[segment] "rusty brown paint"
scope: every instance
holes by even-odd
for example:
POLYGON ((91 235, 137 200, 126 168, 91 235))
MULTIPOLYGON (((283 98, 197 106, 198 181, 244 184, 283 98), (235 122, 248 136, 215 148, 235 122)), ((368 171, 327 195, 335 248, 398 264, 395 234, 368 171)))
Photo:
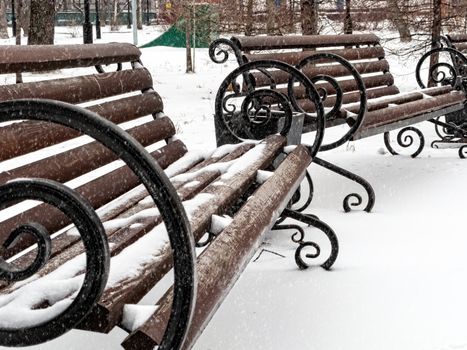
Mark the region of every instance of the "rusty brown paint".
POLYGON ((95 74, 91 75, 34 82, 0 86, 0 91, 1 101, 5 101, 24 98, 37 98, 57 100, 70 103, 76 104, 135 91, 148 89, 152 87, 152 78, 149 72, 145 69, 126 70, 108 73, 95 74))
POLYGON ((279 49, 302 48, 330 47, 337 46, 362 45, 374 45, 379 43, 379 38, 373 34, 353 34, 349 35, 303 35, 281 36, 253 36, 233 37, 232 39, 238 46, 242 50, 260 50, 279 49))
POLYGON ((36 45, 32 48, 29 46, 14 46, 10 45, 2 46, 0 53, 0 74, 22 72, 47 71, 66 68, 85 67, 99 65, 104 65, 122 62, 130 62, 139 60, 141 54, 140 50, 131 44, 118 43, 111 43, 109 44, 81 45, 36 45))
MULTIPOLYGON (((211 244, 201 255, 197 260, 198 282, 198 288, 195 313, 183 349, 190 349, 220 304, 229 292, 261 242, 262 235, 270 229, 299 184, 311 159, 306 149, 302 146, 298 146, 283 162, 274 173, 254 194, 239 211, 232 222, 211 244)), ((152 348, 161 342, 171 307, 171 294, 167 294, 159 303, 160 307, 145 324, 127 337, 121 345, 127 350, 152 348)))

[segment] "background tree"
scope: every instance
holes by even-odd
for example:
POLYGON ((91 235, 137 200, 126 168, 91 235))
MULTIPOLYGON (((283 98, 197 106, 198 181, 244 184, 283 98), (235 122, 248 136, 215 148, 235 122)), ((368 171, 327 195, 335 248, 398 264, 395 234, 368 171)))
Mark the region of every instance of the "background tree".
POLYGON ((7 28, 6 9, 6 5, 5 0, 0 0, 0 39, 5 39, 9 37, 7 28))
POLYGON ((302 35, 311 35, 318 34, 318 4, 317 0, 301 0, 301 13, 302 35))
POLYGON ((49 44, 54 44, 55 10, 55 0, 31 0, 30 7, 30 21, 28 41, 28 45, 49 44))

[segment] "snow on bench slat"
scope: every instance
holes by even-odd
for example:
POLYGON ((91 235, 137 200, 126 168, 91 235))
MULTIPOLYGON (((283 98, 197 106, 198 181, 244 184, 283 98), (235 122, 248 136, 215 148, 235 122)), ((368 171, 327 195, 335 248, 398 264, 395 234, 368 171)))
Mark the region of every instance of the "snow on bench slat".
MULTIPOLYGON (((16 284, 18 288, 7 294, 0 295, 0 327, 7 328, 29 327, 50 320, 65 310, 75 298, 84 278, 85 264, 85 254, 81 254, 66 262, 50 273, 38 279, 34 276, 27 280, 16 284), (45 302, 50 306, 43 308, 36 308, 45 302)), ((162 223, 143 236, 111 259, 109 278, 106 289, 114 287, 124 280, 138 276, 141 269, 149 264, 155 264, 167 250, 170 245, 165 225, 162 223)), ((234 161, 226 162, 217 167, 212 167, 222 172, 223 179, 229 179, 246 169, 257 159, 262 156, 266 148, 265 144, 259 144, 234 161)), ((103 223, 106 230, 115 230, 131 225, 137 225, 140 220, 159 216, 159 212, 155 207, 138 212, 126 218, 119 218, 108 220, 103 223)), ((203 205, 212 199, 214 195, 207 193, 200 193, 189 200, 182 202, 189 218, 203 205)), ((180 169, 187 166, 188 162, 202 157, 200 153, 192 153, 170 170, 175 174, 180 169)), ((211 226, 217 231, 222 230, 232 219, 218 217, 213 219, 211 226)), ((117 202, 100 211, 101 215, 118 205, 117 202)), ((133 196, 145 189, 141 187, 130 192, 133 196)), ((234 147, 225 147, 223 151, 228 153, 239 146, 234 147)), ((152 197, 147 196, 142 201, 147 201, 152 197)), ((73 229, 68 231, 73 235, 73 229)))

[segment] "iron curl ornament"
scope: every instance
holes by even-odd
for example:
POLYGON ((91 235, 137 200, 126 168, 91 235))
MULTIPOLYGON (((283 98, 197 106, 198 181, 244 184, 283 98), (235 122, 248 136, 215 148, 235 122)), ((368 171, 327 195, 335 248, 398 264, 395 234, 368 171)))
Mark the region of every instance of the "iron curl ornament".
MULTIPOLYGON (((398 145, 404 148, 408 148, 412 146, 415 140, 413 135, 417 136, 419 141, 417 149, 410 155, 412 158, 416 158, 422 151, 425 145, 425 139, 423 133, 417 128, 412 126, 408 126, 399 130, 397 136, 397 141, 398 145)), ((390 133, 385 131, 384 136, 384 141, 385 145, 389 152, 393 155, 400 155, 391 145, 390 140, 390 133)))
POLYGON ((215 63, 220 64, 225 63, 229 58, 229 51, 232 51, 235 55, 237 61, 239 65, 241 65, 246 62, 244 62, 241 51, 238 46, 232 41, 228 39, 224 38, 220 38, 211 42, 209 46, 209 56, 211 60, 215 63))
MULTIPOLYGON (((330 53, 318 53, 312 54, 301 61, 295 67, 302 71, 311 64, 315 64, 321 62, 335 62, 344 68, 353 79, 360 94, 359 103, 359 109, 355 118, 347 119, 347 122, 350 126, 349 130, 338 139, 330 143, 321 145, 320 150, 325 151, 338 147, 350 140, 362 124, 367 108, 367 96, 365 84, 361 76, 357 70, 349 61, 338 55, 330 53)), ((325 113, 326 120, 337 118, 343 103, 344 90, 341 85, 341 82, 332 76, 324 74, 318 74, 310 76, 310 80, 317 86, 323 103, 327 100, 330 95, 333 95, 335 100, 330 110, 325 113), (317 84, 322 81, 326 84, 317 84)), ((294 90, 294 82, 290 80, 288 88, 292 105, 299 111, 306 112, 299 106, 294 90)), ((332 65, 333 68, 338 65, 332 65)))
POLYGON ((261 60, 247 63, 237 68, 224 79, 217 93, 215 104, 215 120, 218 139, 227 140, 231 142, 240 142, 246 139, 253 139, 260 140, 269 135, 278 133, 287 137, 294 118, 304 114, 300 111, 296 111, 290 103, 290 97, 279 90, 269 74, 270 70, 281 71, 289 75, 289 81, 298 82, 304 87, 306 96, 314 105, 316 111, 316 134, 313 144, 306 146, 313 158, 318 151, 324 136, 325 123, 324 112, 320 96, 312 83, 305 75, 295 68, 283 62, 272 60, 261 60), (261 74, 271 81, 269 87, 257 89, 245 81, 245 77, 252 78, 253 71, 261 74), (279 120, 283 121, 281 126, 279 120))
POLYGON ((428 72, 428 79, 437 84, 446 85, 450 85, 454 88, 465 91, 465 85, 462 80, 466 78, 459 71, 459 66, 467 66, 467 58, 459 51, 453 48, 447 47, 439 47, 426 52, 419 60, 416 67, 416 78, 417 82, 421 88, 426 88, 427 85, 423 81, 421 75, 422 67, 432 55, 439 55, 441 53, 446 53, 449 58, 446 62, 438 62, 431 66, 428 72))
MULTIPOLYGON (((184 209, 171 183, 156 162, 138 142, 119 127, 95 114, 76 106, 58 101, 33 99, 31 100, 17 100, 0 103, 0 122, 20 120, 33 120, 56 123, 76 130, 93 138, 108 148, 121 158, 142 182, 158 207, 165 224, 173 252, 174 268, 174 297, 170 318, 161 344, 159 349, 176 349, 182 346, 193 311, 196 279, 194 242, 184 209)), ((57 182, 41 179, 13 180, 0 187, 0 210, 9 204, 28 199, 35 199, 51 204, 64 212, 76 226, 82 238, 86 251, 86 265, 85 280, 78 294, 68 308, 50 320, 25 328, 0 328, 0 345, 15 346, 35 345, 56 338, 79 324, 94 306, 102 294, 107 280, 109 268, 109 250, 103 226, 94 210, 87 201, 72 190, 57 182)), ((2 279, 9 281, 22 280, 40 269, 46 262, 50 253, 49 233, 35 223, 27 223, 13 231, 5 243, 7 246, 22 235, 29 234, 34 236, 40 247, 38 257, 27 269, 18 271, 3 260, 1 262, 2 279)))

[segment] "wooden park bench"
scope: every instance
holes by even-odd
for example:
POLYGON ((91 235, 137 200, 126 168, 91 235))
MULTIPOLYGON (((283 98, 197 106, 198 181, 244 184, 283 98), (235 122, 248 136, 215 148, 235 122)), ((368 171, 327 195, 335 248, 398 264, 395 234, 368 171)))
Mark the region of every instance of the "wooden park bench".
MULTIPOLYGON (((263 111, 280 115, 283 127, 279 134, 263 134, 261 138, 224 146, 212 151, 189 151, 177 136, 174 124, 164 112, 162 99, 154 89, 151 75, 141 62, 139 49, 129 44, 101 44, 58 46, 3 46, 0 52, 0 72, 8 83, 0 87, 0 156, 1 160, 0 185, 2 257, 0 263, 0 345, 15 346, 38 344, 57 337, 73 328, 106 333, 118 326, 130 333, 121 345, 126 349, 188 349, 192 346, 261 243, 261 237, 280 219, 290 218, 314 226, 323 231, 330 241, 329 257, 321 258, 321 266, 330 269, 338 253, 337 239, 332 229, 313 215, 301 214, 295 206, 300 196, 298 190, 307 168, 319 148, 324 132, 324 112, 318 93, 308 79, 296 69, 282 63, 259 62, 236 69, 222 83, 216 98, 216 113, 223 113, 221 105, 238 103, 246 125, 252 122, 259 131, 266 122, 263 111), (317 111, 318 131, 313 144, 285 148, 294 112, 286 97, 270 89, 231 92, 229 88, 244 74, 252 74, 277 68, 286 72, 308 89, 317 111), (151 290, 162 296, 154 306, 134 306, 151 290), (167 282, 157 283, 173 268, 174 285, 167 291, 167 282), (13 84, 14 73, 22 73, 23 83, 13 84), (195 245, 204 249, 195 252, 195 245)), ((297 236, 296 262, 303 268, 307 266, 305 259, 319 256, 319 245, 297 236), (310 254, 304 248, 316 250, 310 254)))
MULTIPOLYGON (((416 157, 423 149, 425 143, 423 133, 412 125, 424 121, 429 121, 442 128, 452 126, 442 121, 438 117, 465 112, 467 86, 452 76, 452 63, 437 69, 447 68, 447 74, 435 77, 440 86, 426 88, 421 75, 431 55, 436 53, 447 54, 449 60, 454 58, 463 62, 467 62, 464 56, 453 48, 438 48, 423 55, 417 65, 416 77, 421 89, 415 91, 402 93, 396 85, 379 38, 372 34, 353 34, 345 35, 276 36, 236 37, 214 41, 210 48, 211 59, 218 63, 224 62, 228 59, 229 49, 233 51, 239 65, 260 60, 277 60, 297 67, 313 82, 320 93, 326 110, 326 125, 330 127, 340 125, 348 125, 349 129, 330 142, 321 146, 322 151, 333 149, 342 145, 349 140, 357 140, 383 133, 385 144, 390 153, 397 154, 396 150, 390 144, 390 132, 398 128, 397 141, 401 147, 410 147, 414 142, 414 136, 408 132, 414 132, 420 140, 419 146, 411 156, 416 157)), ((251 88, 270 85, 282 86, 282 92, 286 92, 292 84, 295 93, 291 94, 291 102, 297 110, 314 113, 314 107, 305 100, 306 95, 302 87, 290 83, 285 75, 280 72, 273 72, 268 76, 257 74, 252 74, 245 78, 251 88)), ((374 193, 370 185, 360 177, 332 164, 324 164, 320 158, 315 158, 314 162, 358 182, 364 186, 370 198, 374 198, 374 193)), ((456 139, 449 141, 466 144, 467 129, 456 126, 456 139)), ((315 130, 315 120, 313 115, 306 115, 303 127, 303 133, 315 130)), ((219 145, 226 141, 221 132, 217 131, 219 145)), ((460 147, 459 152, 460 156, 464 155, 467 147, 460 147)), ((365 209, 368 211, 372 208, 371 199, 365 209)))

